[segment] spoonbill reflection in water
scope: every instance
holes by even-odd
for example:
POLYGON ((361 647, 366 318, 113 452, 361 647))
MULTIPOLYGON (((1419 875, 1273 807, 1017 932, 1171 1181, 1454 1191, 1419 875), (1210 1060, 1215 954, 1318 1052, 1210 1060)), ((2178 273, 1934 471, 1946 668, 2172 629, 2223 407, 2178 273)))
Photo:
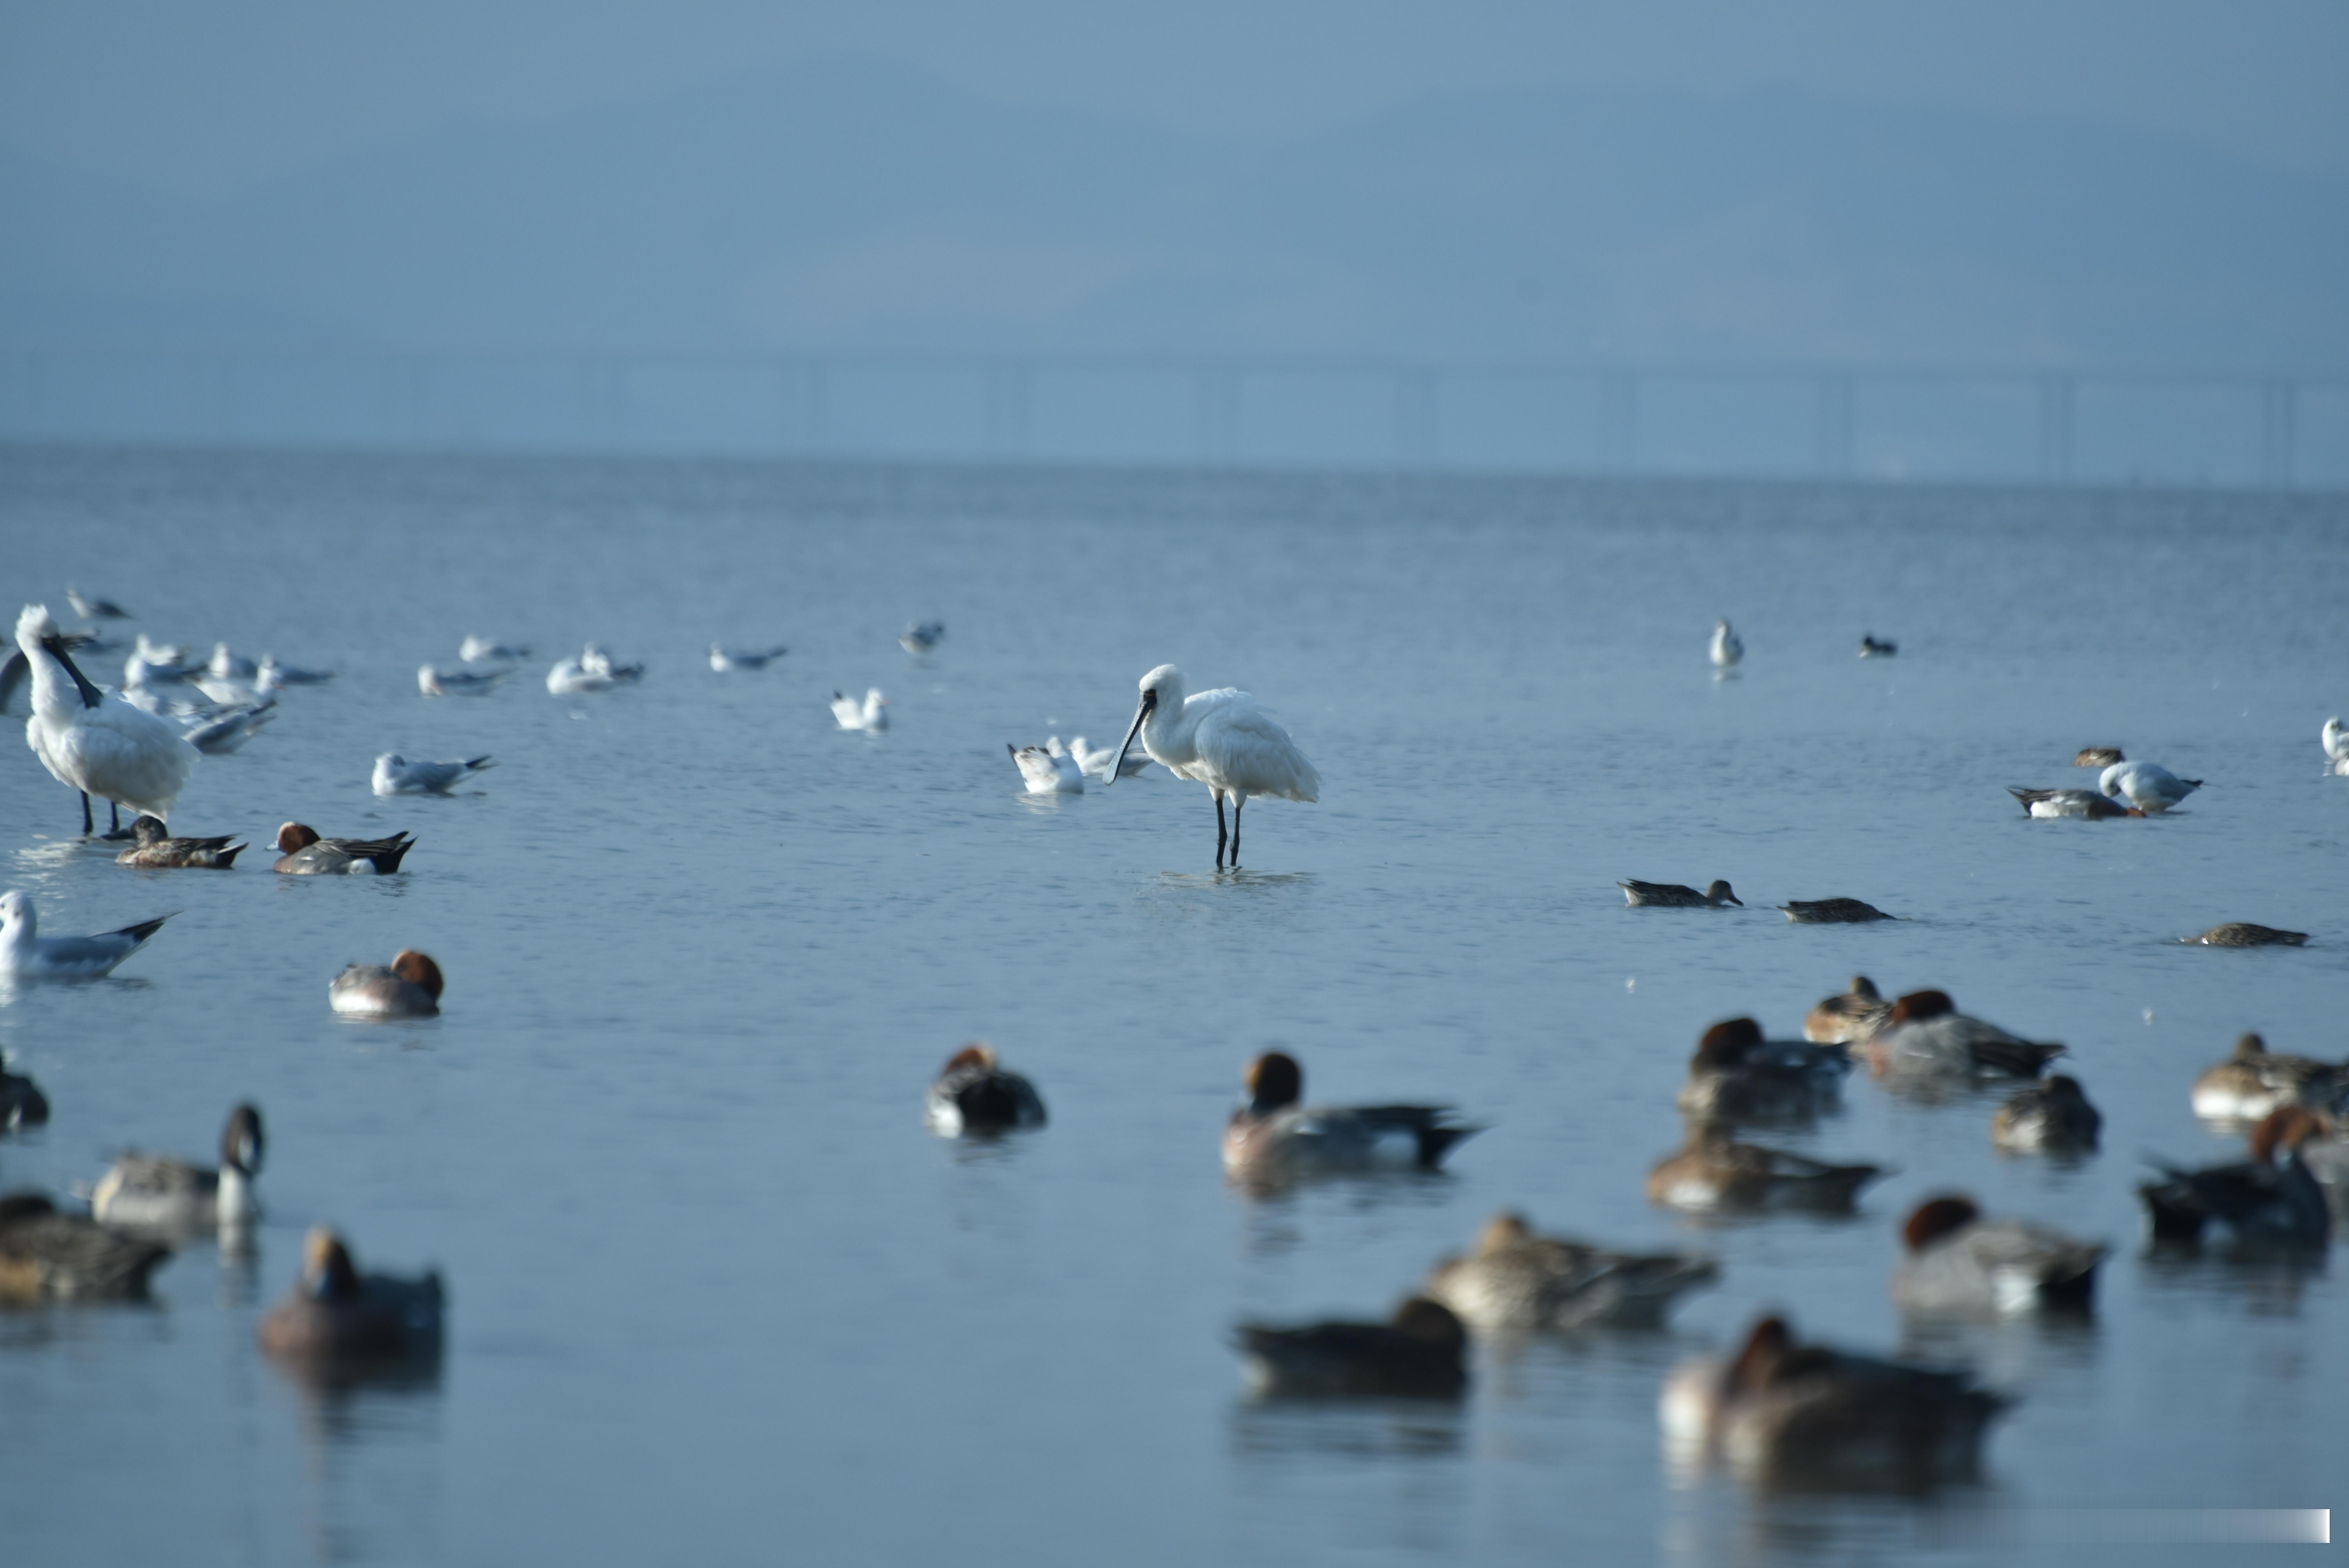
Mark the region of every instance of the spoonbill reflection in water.
MULTIPOLYGON (((1240 812, 1250 795, 1268 795, 1307 803, 1318 801, 1319 774, 1286 731, 1249 694, 1226 686, 1185 696, 1185 675, 1173 665, 1161 665, 1142 677, 1138 710, 1118 750, 1121 757, 1139 732, 1148 756, 1179 777, 1207 784, 1216 803, 1218 825, 1217 870, 1225 868, 1227 843, 1231 869, 1238 869, 1240 812), (1234 804, 1228 834, 1225 825, 1224 800, 1228 796, 1234 804)), ((1113 776, 1103 779, 1104 789, 1115 781, 1113 776)))

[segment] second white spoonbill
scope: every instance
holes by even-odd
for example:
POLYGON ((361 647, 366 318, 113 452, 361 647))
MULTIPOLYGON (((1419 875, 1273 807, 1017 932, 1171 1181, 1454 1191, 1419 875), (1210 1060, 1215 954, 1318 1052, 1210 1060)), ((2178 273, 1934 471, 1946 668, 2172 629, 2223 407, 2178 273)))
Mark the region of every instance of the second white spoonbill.
MULTIPOLYGON (((1282 727, 1248 694, 1228 686, 1186 696, 1184 673, 1172 665, 1161 665, 1141 678, 1138 710, 1117 752, 1122 757, 1139 732, 1147 755, 1176 775, 1208 786, 1216 804, 1218 825, 1217 870, 1225 868, 1227 844, 1230 868, 1237 870, 1239 816, 1247 797, 1268 795, 1307 803, 1318 800, 1319 773, 1282 727), (1234 802, 1230 830, 1225 830, 1224 801, 1227 796, 1234 802)), ((1114 777, 1103 778, 1104 789, 1114 782, 1114 777)))

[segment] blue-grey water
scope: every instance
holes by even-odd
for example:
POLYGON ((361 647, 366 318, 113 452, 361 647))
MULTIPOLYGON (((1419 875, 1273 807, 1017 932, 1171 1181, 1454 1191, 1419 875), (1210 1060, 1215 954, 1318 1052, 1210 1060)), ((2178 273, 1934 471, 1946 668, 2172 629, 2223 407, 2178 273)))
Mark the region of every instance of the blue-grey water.
POLYGON ((272 1135, 256 1257, 191 1245, 158 1274, 152 1305, 0 1313, 0 1480, 10 1563, 1030 1562, 2073 1561, 2082 1509, 2329 1506, 2340 1497, 2349 1336, 2343 1269, 2148 1259, 2133 1192, 2144 1153, 2216 1161, 2239 1146, 2190 1116, 2187 1083, 2249 1027, 2277 1048, 2338 1056, 2348 962, 2349 779, 2324 775, 2316 731, 2349 697, 2349 508, 2337 499, 1744 486, 1620 486, 130 454, 17 449, 0 456, 1 603, 103 591, 159 635, 340 669, 238 754, 202 762, 172 823, 254 840, 233 872, 132 872, 78 837, 75 799, 14 742, 0 745, 0 863, 57 933, 181 912, 109 983, 22 988, 0 1002, 0 1041, 55 1102, 48 1128, 0 1140, 0 1186, 70 1189, 126 1145, 205 1153, 233 1099, 260 1102, 272 1135), (1801 1148, 1899 1166, 1854 1219, 1699 1225, 1645 1204, 1642 1176, 1680 1138, 1671 1098, 1702 1027, 1748 1012, 1780 1034, 1857 972, 2056 1040, 2108 1118, 2105 1153, 2075 1167, 1992 1155, 1989 1095, 1920 1105, 1865 1080, 1801 1148), (1237 1318, 1378 1314, 1505 1205, 1565 1233, 1716 1253, 1724 1276, 1661 1332, 1481 1349, 1461 1406, 1250 1404, 1226 1337, 1237 1318), (1765 1305, 1834 1342, 1964 1359, 2021 1401, 1991 1439, 1982 1481, 1928 1498, 1771 1498, 1664 1463, 1653 1401, 1674 1362, 1733 1337, 1765 1305), (1209 799, 1163 773, 1073 799, 1026 799, 1003 745, 1120 732, 1142 672, 1164 660, 1272 704, 1324 778, 1319 805, 1257 804, 1239 875, 1213 875, 1209 799), (1918 1337, 1886 1297, 1899 1215, 1949 1189, 2113 1243, 2094 1326, 1918 1337), (1246 1058, 1276 1045, 1301 1057, 1314 1099, 1446 1100, 1488 1126, 1437 1180, 1325 1184, 1264 1200, 1226 1186, 1216 1150, 1246 1058), (452 1300, 448 1354, 431 1377, 319 1392, 260 1357, 254 1332, 315 1221, 342 1226, 367 1266, 442 1269, 452 1300), (1053 1116, 1040 1133, 981 1146, 927 1136, 919 1098, 943 1058, 977 1037, 1037 1079, 1053 1116), (2168 820, 2029 823, 2002 787, 2087 784, 2069 758, 2106 742, 2209 782, 2168 820), (326 979, 411 945, 436 955, 450 981, 439 1020, 365 1026, 329 1016, 326 979), (413 830, 407 874, 385 881, 274 878, 267 836, 289 818, 351 837, 413 830), (413 673, 475 631, 535 645, 528 670, 487 700, 421 699, 413 673), (382 751, 498 760, 458 799, 375 799, 368 765, 382 751), (553 698, 544 666, 592 637, 651 669, 634 690, 553 698), (1735 883, 1744 911, 1628 911, 1618 878, 1735 883), (2228 919, 2313 932, 2301 951, 2189 949, 2174 939, 2228 919), (1877 927, 1793 927, 1771 903, 1860 896, 1907 918, 1877 927), (877 684, 893 700, 885 736, 837 732, 825 698, 877 684), (765 674, 713 676, 709 639, 791 645, 765 674), (1714 680, 1703 644, 1726 614, 1750 650, 1737 678, 1714 680), (894 638, 930 616, 948 640, 917 662, 894 638), (1861 632, 1899 639, 1896 660, 1856 659, 1861 632))

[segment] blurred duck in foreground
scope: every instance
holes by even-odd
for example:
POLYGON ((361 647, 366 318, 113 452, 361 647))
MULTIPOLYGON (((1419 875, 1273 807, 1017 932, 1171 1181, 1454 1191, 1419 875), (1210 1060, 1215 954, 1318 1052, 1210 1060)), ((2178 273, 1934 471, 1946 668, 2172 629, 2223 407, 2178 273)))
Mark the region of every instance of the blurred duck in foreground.
POLYGON ((2074 789, 2031 789, 2009 786, 2008 792, 2016 799, 2027 817, 2039 820, 2076 819, 2100 820, 2127 817, 2144 818, 2144 810, 2124 804, 2096 791, 2074 789))
POLYGON ((445 981, 437 965, 429 957, 413 950, 402 950, 389 966, 349 965, 329 983, 331 1009, 338 1015, 374 1018, 407 1018, 437 1016, 445 981))
POLYGON ((1767 1041, 1753 1018, 1736 1018, 1714 1025, 1702 1037, 1676 1104, 1682 1114, 1698 1122, 1788 1121, 1807 1119, 1839 1105, 1842 1076, 1850 1069, 1850 1058, 1843 1049, 1801 1041, 1767 1041))
POLYGON ((44 1124, 49 1119, 50 1109, 47 1098, 29 1077, 7 1071, 5 1055, 0 1055, 0 1132, 11 1131, 20 1127, 44 1124))
POLYGON ((2302 1154, 2303 1147, 2323 1138, 2329 1127, 2324 1118, 2303 1108, 2290 1105, 2271 1113, 2251 1130, 2249 1161, 2189 1171, 2156 1162, 2165 1180, 2139 1185, 2156 1243, 2198 1244, 2209 1225, 2227 1233, 2237 1245, 2247 1249, 2322 1250, 2329 1244, 2333 1222, 2323 1188, 2302 1154))
POLYGON ((1667 1378, 1660 1402, 1660 1418, 1673 1459, 1696 1463, 1719 1455, 1745 1479, 1771 1485, 1916 1489, 1975 1474, 1984 1429, 2010 1402, 1976 1386, 1968 1375, 1851 1355, 1822 1346, 1798 1345, 1783 1317, 1766 1316, 1755 1324, 1738 1353, 1730 1358, 1701 1357, 1685 1363, 1667 1378))
POLYGON ((2099 789, 2107 796, 2120 800, 2147 813, 2160 814, 2173 808, 2203 784, 2201 780, 2183 779, 2154 763, 2123 761, 2106 767, 2099 777, 2099 789))
POLYGON ((212 837, 173 837, 161 820, 150 815, 140 815, 132 825, 133 846, 116 855, 117 863, 151 869, 174 868, 232 869, 235 858, 246 846, 241 843, 232 844, 234 834, 212 837))
POLYGON ((306 824, 289 822, 281 826, 274 845, 282 853, 272 868, 276 873, 290 875, 356 874, 390 875, 398 872, 405 855, 413 846, 413 839, 404 831, 385 839, 368 841, 323 838, 306 824))
POLYGON ((1943 1196, 1920 1203, 1901 1229, 1905 1250, 1893 1273, 1890 1294, 1897 1305, 1909 1312, 2013 1315, 2048 1310, 2086 1311, 2093 1304, 2095 1273, 2109 1249, 2017 1220, 1983 1220, 1976 1204, 1962 1196, 1943 1196))
POLYGON ((1259 1177, 1392 1169, 1436 1170, 1452 1147, 1482 1129, 1455 1120, 1450 1108, 1410 1105, 1343 1108, 1301 1106, 1302 1067, 1288 1054, 1270 1051, 1251 1061, 1244 1075, 1248 1102, 1231 1116, 1223 1139, 1223 1161, 1228 1172, 1259 1177))
POLYGON ((57 1212, 48 1197, 34 1191, 0 1195, 0 1302, 31 1303, 52 1299, 138 1299, 146 1297, 150 1274, 171 1255, 171 1249, 160 1243, 119 1233, 88 1218, 57 1212))
POLYGON ((112 932, 88 936, 44 937, 37 934, 37 915, 31 898, 21 891, 12 890, 0 896, 0 978, 79 980, 102 978, 139 949, 171 918, 169 914, 112 932))
POLYGON ((2199 934, 2180 939, 2183 944, 2233 947, 2276 945, 2302 946, 2307 942, 2309 934, 2269 927, 2252 923, 2235 922, 2220 924, 2199 934))
POLYGON ((1868 1042, 1867 1049, 1872 1070, 1879 1076, 1927 1078, 2035 1078, 2065 1047, 2023 1040, 1993 1025, 1958 1013, 1950 995, 1937 989, 1907 994, 1897 1000, 1886 1023, 1868 1042))
POLYGON ((925 1121, 941 1136, 995 1133, 1045 1125, 1048 1117, 1043 1102, 1029 1079, 1001 1068, 994 1048, 984 1043, 972 1043, 951 1056, 927 1090, 925 1121))
POLYGON ((1641 907, 1718 907, 1725 905, 1743 906, 1725 880, 1714 880, 1702 892, 1682 884, 1656 884, 1629 879, 1616 883, 1625 892, 1627 905, 1641 907))
POLYGON ((1830 1164, 1799 1154, 1734 1140, 1724 1128, 1702 1124, 1692 1129, 1682 1149, 1657 1164, 1647 1178, 1646 1193, 1658 1205, 1695 1212, 1793 1210, 1830 1212, 1850 1212, 1862 1188, 1889 1171, 1871 1164, 1830 1164))
POLYGON ((1791 901, 1778 907, 1791 923, 1855 923, 1899 918, 1859 900, 1848 897, 1812 901, 1791 901))
POLYGON ((2085 1154, 2098 1148, 2102 1118, 2074 1078, 2056 1074, 2017 1092, 2000 1106, 1992 1118, 1991 1140, 1995 1148, 2012 1153, 2085 1154))
POLYGON ((2270 1052, 2260 1034, 2249 1033, 2240 1037, 2230 1057, 2199 1074, 2192 1086, 2191 1105, 2196 1116, 2217 1120, 2257 1120, 2283 1107, 2293 1105, 2322 1110, 2338 1109, 2349 1101, 2349 1063, 2334 1064, 2302 1057, 2270 1052))
POLYGON ((1861 1045, 1889 1018, 1893 1005, 1882 999, 1877 987, 1868 976, 1854 976, 1845 993, 1823 998, 1805 1018, 1805 1037, 1818 1044, 1861 1045))
POLYGON ((1289 1327, 1247 1324, 1237 1326, 1234 1337, 1243 1355, 1252 1391, 1261 1397, 1385 1397, 1456 1398, 1465 1387, 1466 1332, 1459 1317, 1442 1304, 1414 1296, 1402 1302, 1388 1324, 1330 1321, 1289 1327))
POLYGON ((295 1287, 262 1319, 257 1335, 262 1349, 274 1356, 309 1363, 392 1359, 437 1354, 442 1342, 445 1297, 437 1271, 414 1279, 359 1273, 345 1243, 331 1229, 317 1225, 305 1237, 303 1271, 295 1287))
POLYGON ((1600 1326, 1657 1326, 1679 1295, 1718 1281, 1720 1270, 1713 1259, 1686 1253, 1628 1254, 1567 1239, 1540 1236, 1517 1213, 1503 1212, 1483 1226, 1472 1253, 1444 1259, 1433 1267, 1424 1284, 1424 1296, 1444 1305, 1479 1333, 1570 1331, 1600 1326))
POLYGON ((92 1216, 104 1224, 128 1229, 183 1233, 213 1228, 228 1233, 244 1228, 261 1213, 254 1184, 263 1163, 264 1139, 260 1112, 247 1102, 234 1107, 223 1128, 220 1145, 222 1163, 217 1169, 202 1167, 173 1158, 130 1151, 119 1158, 99 1180, 91 1196, 92 1216))

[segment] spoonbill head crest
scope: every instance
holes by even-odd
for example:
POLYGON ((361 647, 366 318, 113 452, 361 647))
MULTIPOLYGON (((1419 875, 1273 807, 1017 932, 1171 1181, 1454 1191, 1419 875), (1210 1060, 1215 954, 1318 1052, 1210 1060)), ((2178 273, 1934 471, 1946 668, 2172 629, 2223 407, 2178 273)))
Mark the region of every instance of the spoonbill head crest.
POLYGON ((1155 667, 1140 678, 1137 710, 1115 755, 1123 757, 1154 715, 1163 711, 1180 712, 1185 705, 1186 691, 1185 676, 1179 668, 1169 663, 1155 667))

